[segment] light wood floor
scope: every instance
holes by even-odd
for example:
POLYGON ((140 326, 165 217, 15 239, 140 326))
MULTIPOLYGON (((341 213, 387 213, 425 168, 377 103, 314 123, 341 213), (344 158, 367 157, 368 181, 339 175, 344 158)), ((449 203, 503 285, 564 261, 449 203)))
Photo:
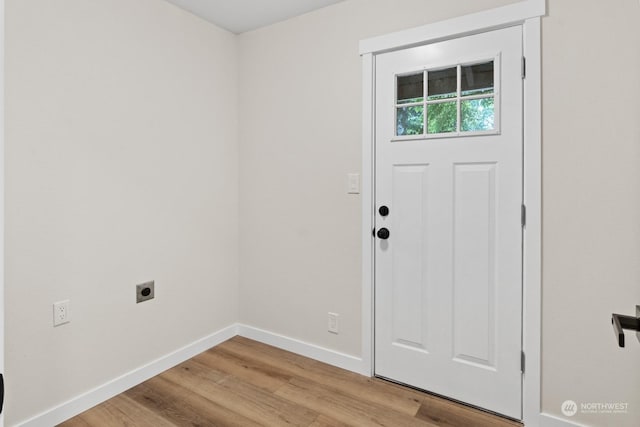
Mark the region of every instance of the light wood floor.
POLYGON ((377 379, 368 378, 241 337, 236 337, 187 361, 62 424, 65 427, 97 427, 120 426, 162 427, 177 426, 337 426, 381 426, 398 427, 405 426, 480 427, 517 427, 521 424, 377 379))

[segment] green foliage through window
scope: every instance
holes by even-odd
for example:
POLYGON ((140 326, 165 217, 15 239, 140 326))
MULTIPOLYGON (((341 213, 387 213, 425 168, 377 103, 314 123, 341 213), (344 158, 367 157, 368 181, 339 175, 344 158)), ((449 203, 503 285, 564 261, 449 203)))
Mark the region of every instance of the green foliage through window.
POLYGON ((461 131, 485 131, 494 129, 494 119, 495 115, 494 106, 494 97, 489 98, 484 98, 469 100, 463 100, 461 103, 461 131))
POLYGON ((401 136, 410 135, 420 135, 424 133, 424 105, 418 105, 416 106, 397 108, 397 135, 401 136))
POLYGON ((427 107, 428 114, 427 121, 427 133, 432 134, 456 132, 457 130, 457 102, 442 102, 444 103, 428 104, 427 107))

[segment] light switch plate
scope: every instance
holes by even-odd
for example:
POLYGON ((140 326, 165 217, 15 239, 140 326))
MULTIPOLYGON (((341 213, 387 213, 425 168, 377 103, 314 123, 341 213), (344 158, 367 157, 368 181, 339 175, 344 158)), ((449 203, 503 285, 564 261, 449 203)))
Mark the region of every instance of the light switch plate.
POLYGON ((360 174, 356 173, 349 173, 348 176, 348 194, 360 194, 360 174))

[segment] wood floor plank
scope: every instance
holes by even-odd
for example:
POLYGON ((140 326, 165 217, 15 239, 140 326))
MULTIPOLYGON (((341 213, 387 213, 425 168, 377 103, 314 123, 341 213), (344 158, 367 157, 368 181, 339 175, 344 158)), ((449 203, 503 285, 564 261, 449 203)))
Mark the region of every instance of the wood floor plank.
POLYGON ((176 425, 170 422, 121 394, 95 407, 90 410, 59 425, 62 427, 88 427, 99 426, 122 427, 176 427, 176 425))
POLYGON ((235 377, 245 380, 265 389, 273 392, 288 382, 291 378, 291 376, 275 372, 266 365, 249 361, 227 352, 222 347, 209 350, 195 357, 194 360, 205 365, 213 368, 235 377))
POLYGON ((144 407, 137 404, 125 396, 116 396, 116 397, 97 407, 95 411, 90 411, 83 416, 89 425, 106 425, 114 427, 127 427, 131 426, 142 427, 175 427, 175 424, 172 423, 144 407))
POLYGON ((224 349, 228 351, 266 355, 271 355, 283 362, 303 367, 309 364, 312 359, 307 358, 298 354, 277 348, 263 343, 239 336, 235 336, 224 343, 224 349))
POLYGON ((293 378, 288 384, 277 391, 277 395, 307 407, 328 417, 353 426, 383 426, 390 427, 419 426, 438 427, 437 425, 421 420, 409 415, 398 412, 390 411, 350 395, 303 378, 293 378))
POLYGON ((321 414, 317 418, 309 427, 349 427, 352 425, 345 423, 341 422, 334 419, 321 414))
POLYGON ((186 389, 160 377, 156 377, 124 393, 135 401, 159 414, 180 427, 185 426, 259 426, 260 424, 204 398, 197 394, 191 393, 186 389))
POLYGON ((227 377, 216 384, 186 370, 170 370, 160 375, 163 377, 196 393, 210 401, 229 409, 263 425, 271 426, 292 425, 308 426, 318 417, 317 413, 287 400, 283 399, 264 389, 237 379, 233 377, 227 377))
POLYGON ((308 379, 368 401, 410 415, 415 415, 420 407, 425 394, 415 390, 372 378, 367 377, 291 353, 260 343, 240 337, 236 337, 225 343, 224 350, 245 361, 252 361, 256 363, 262 363, 278 370, 283 376, 300 377, 308 379))
POLYGON ((199 362, 194 358, 180 364, 166 372, 179 371, 189 376, 194 376, 209 382, 218 383, 230 375, 213 367, 199 362))
POLYGON ((419 419, 431 422, 441 427, 457 427, 461 426, 476 427, 522 427, 522 424, 517 422, 495 416, 486 412, 432 396, 426 396, 416 416, 419 419))
MULTIPOLYGON (((93 425, 86 421, 84 417, 87 414, 82 414, 77 416, 76 416, 58 425, 57 427, 93 427, 93 425)), ((92 409, 92 411, 96 409, 97 407, 92 409)))
MULTIPOLYGON (((119 409, 130 417, 134 422, 132 425, 143 427, 175 427, 176 425, 168 420, 163 418, 159 415, 151 411, 147 408, 140 405, 123 394, 115 397, 109 401, 105 402, 106 404, 119 409)), ((107 418, 103 420, 99 420, 103 425, 107 425, 109 420, 107 418)))

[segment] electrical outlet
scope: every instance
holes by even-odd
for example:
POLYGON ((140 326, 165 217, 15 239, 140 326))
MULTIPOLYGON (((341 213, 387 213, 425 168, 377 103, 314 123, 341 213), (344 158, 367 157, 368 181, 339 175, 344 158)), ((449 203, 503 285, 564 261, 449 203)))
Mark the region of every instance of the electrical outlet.
POLYGON ((329 312, 328 315, 328 331, 331 333, 338 334, 339 332, 339 314, 329 312))
POLYGON ((68 300, 57 302, 53 304, 53 321, 54 327, 62 325, 70 322, 70 307, 69 309, 70 301, 68 300))
POLYGON ((154 298, 154 281, 151 281, 136 285, 136 303, 140 303, 154 298))

